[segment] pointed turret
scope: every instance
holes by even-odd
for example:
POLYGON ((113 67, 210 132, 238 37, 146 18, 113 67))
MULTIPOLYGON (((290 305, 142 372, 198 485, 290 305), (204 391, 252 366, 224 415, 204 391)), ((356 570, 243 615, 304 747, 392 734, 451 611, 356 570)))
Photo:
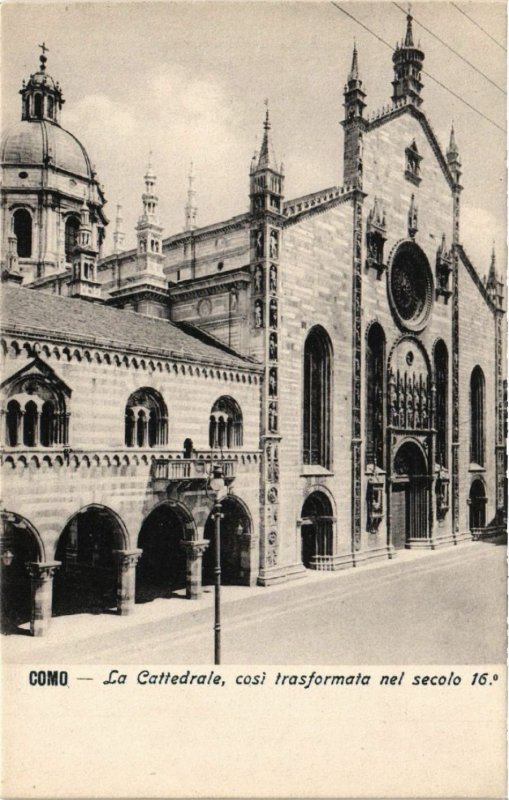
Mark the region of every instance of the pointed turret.
POLYGON ((486 289, 492 301, 497 308, 503 310, 504 288, 503 281, 499 280, 496 269, 496 259, 495 246, 493 242, 490 266, 486 283, 486 289))
POLYGON ((459 184, 462 172, 461 169, 461 161, 459 155, 459 151, 456 143, 454 125, 452 123, 451 129, 449 146, 446 155, 449 168, 456 184, 459 184))
POLYGON ((185 222, 184 231, 190 231, 195 229, 197 225, 197 215, 196 196, 196 192, 193 187, 195 177, 194 173, 193 162, 191 162, 188 180, 188 185, 187 202, 185 208, 185 222))
POLYGON ((274 152, 270 134, 271 126, 268 107, 268 102, 263 128, 263 136, 258 161, 255 154, 251 162, 250 181, 251 210, 253 213, 270 212, 277 214, 281 213, 283 197, 284 179, 282 165, 278 165, 274 152))
MULTIPOLYGON (((155 193, 156 181, 156 176, 151 163, 152 153, 150 153, 148 164, 144 178, 145 190, 142 196, 143 209, 136 228, 138 244, 138 254, 141 258, 144 269, 149 269, 150 265, 154 267, 162 262, 162 228, 159 222, 158 213, 158 198, 155 193)), ((160 271, 157 267, 156 272, 160 271)))
POLYGON ((344 147, 343 182, 345 186, 361 188, 362 184, 363 163, 362 152, 363 145, 362 138, 366 123, 363 117, 364 109, 366 105, 365 100, 366 95, 362 88, 362 81, 360 77, 357 48, 354 41, 351 67, 344 90, 344 107, 345 111, 344 118, 341 124, 344 129, 344 147))
POLYGON ((362 88, 362 81, 359 75, 358 54, 355 42, 354 44, 351 67, 344 90, 345 123, 355 119, 359 119, 363 117, 363 113, 366 103, 364 102, 366 95, 362 88))
POLYGON ((39 46, 41 50, 39 70, 31 74, 28 83, 23 82, 20 92, 22 99, 22 120, 46 120, 52 122, 59 123, 60 113, 64 101, 61 88, 46 71, 47 58, 46 54, 49 50, 44 43, 39 46))
POLYGON ((72 277, 69 284, 70 296, 91 300, 101 300, 100 284, 97 280, 96 272, 98 249, 93 240, 88 201, 86 195, 83 200, 80 218, 80 226, 77 233, 72 262, 72 277))
POLYGON ((125 233, 123 227, 124 222, 123 221, 122 208, 122 204, 117 204, 117 213, 115 221, 115 230, 113 234, 113 246, 114 244, 113 252, 117 254, 122 251, 124 245, 125 237, 125 233))
POLYGON ((393 54, 394 74, 392 99, 395 104, 403 101, 410 102, 419 108, 422 103, 421 93, 423 86, 421 79, 421 71, 425 56, 422 50, 414 45, 412 23, 413 17, 408 12, 406 32, 404 41, 397 45, 393 54))

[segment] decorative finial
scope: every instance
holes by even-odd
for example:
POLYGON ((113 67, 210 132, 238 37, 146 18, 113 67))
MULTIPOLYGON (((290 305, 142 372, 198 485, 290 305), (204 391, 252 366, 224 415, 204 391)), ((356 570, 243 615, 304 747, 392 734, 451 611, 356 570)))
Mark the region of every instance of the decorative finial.
POLYGON ((47 58, 45 54, 47 52, 49 52, 49 48, 47 48, 44 41, 43 41, 42 45, 38 45, 38 47, 42 50, 42 54, 40 56, 40 65, 41 71, 45 72, 46 61, 47 63, 47 58))
POLYGON ((414 47, 413 37, 412 22, 412 17, 410 7, 409 8, 407 18, 407 26, 405 39, 404 43, 405 47, 414 47))
POLYGON ((270 127, 269 108, 269 101, 266 97, 264 103, 266 107, 266 113, 265 117, 264 128, 266 131, 270 130, 271 125, 270 127))
POLYGON ((359 76, 358 63, 358 54, 356 44, 356 40, 354 37, 354 43, 351 68, 349 76, 349 81, 358 80, 359 76))

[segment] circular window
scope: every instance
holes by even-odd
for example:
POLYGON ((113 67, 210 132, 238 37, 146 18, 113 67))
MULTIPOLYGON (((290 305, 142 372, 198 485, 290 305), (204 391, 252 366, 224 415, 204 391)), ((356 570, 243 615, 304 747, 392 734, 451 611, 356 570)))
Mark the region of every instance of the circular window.
POLYGON ((427 322, 432 307, 432 277, 427 258, 419 247, 412 242, 406 242, 399 247, 393 259, 389 274, 389 295, 392 308, 401 327, 414 331, 422 330, 427 322))
POLYGON ((26 171, 23 171, 19 172, 19 178, 24 179, 26 179, 28 177, 28 173, 26 171))

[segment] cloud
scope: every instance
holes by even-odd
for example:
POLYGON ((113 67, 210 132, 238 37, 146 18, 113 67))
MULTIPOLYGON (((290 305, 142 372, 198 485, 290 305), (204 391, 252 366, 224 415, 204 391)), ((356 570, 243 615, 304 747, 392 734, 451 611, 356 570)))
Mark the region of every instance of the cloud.
POLYGON ((497 267, 499 271, 505 269, 506 259, 506 234, 504 224, 493 215, 481 207, 464 204, 461 209, 460 224, 460 240, 464 245, 466 252, 481 275, 487 274, 490 262, 492 249, 494 242, 497 256, 497 267))

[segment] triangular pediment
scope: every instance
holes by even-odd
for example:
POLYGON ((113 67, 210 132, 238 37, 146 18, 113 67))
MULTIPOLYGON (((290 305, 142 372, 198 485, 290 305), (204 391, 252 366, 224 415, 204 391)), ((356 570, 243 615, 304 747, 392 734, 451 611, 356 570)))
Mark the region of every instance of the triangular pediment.
POLYGON ((49 365, 37 356, 33 360, 5 380, 0 385, 0 390, 4 391, 6 388, 16 386, 22 388, 25 384, 29 384, 31 379, 41 379, 49 386, 67 397, 71 396, 72 391, 69 386, 65 383, 49 365))

